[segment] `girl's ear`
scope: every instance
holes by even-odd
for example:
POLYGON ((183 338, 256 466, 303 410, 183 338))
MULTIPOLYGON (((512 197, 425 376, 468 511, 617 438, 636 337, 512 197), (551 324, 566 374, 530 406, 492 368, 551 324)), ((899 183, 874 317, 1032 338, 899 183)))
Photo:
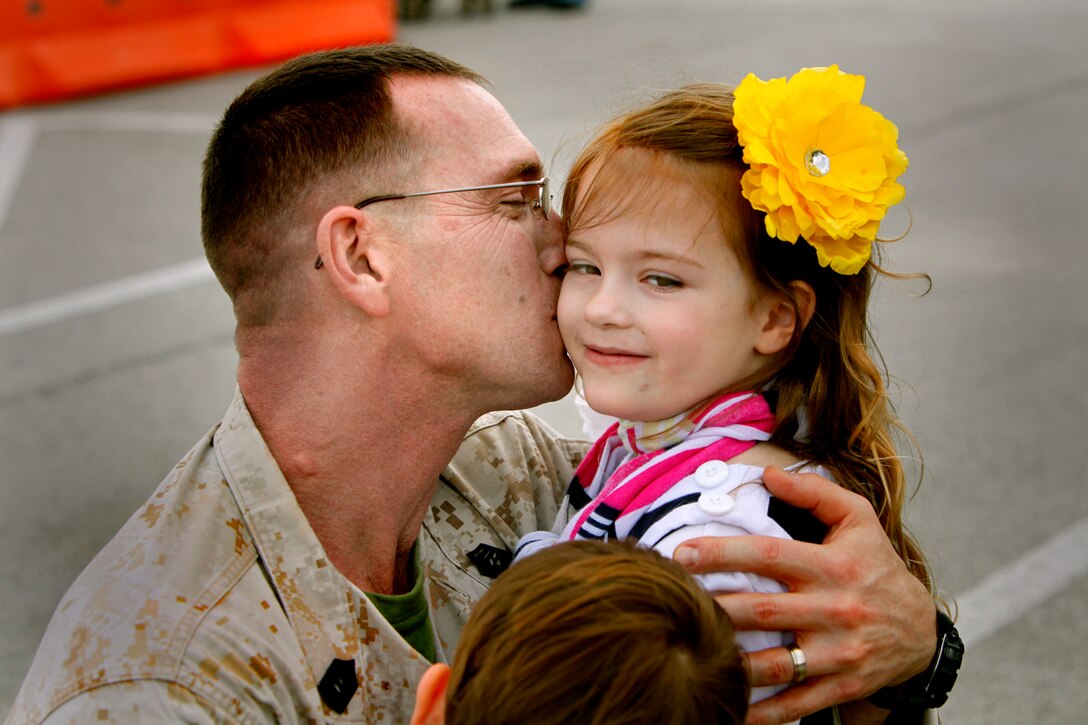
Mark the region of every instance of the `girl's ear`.
POLYGON ((794 300, 800 313, 800 324, 802 331, 809 323, 814 313, 816 302, 816 295, 814 290, 811 285, 803 281, 797 280, 790 283, 790 285, 793 290, 794 300))
POLYGON ((323 269, 342 296, 371 317, 381 317, 389 313, 389 285, 392 266, 384 247, 378 244, 372 217, 364 212, 348 206, 340 206, 330 209, 322 218, 317 228, 316 241, 323 269))
POLYGON ((450 668, 447 664, 438 663, 430 666, 425 672, 417 688, 415 708, 409 725, 444 725, 445 719, 445 695, 451 672, 450 668))
POLYGON ((816 299, 814 290, 808 283, 801 281, 793 281, 791 285, 795 307, 786 298, 776 295, 768 297, 765 301, 760 303, 763 325, 755 344, 755 351, 765 355, 774 355, 787 347, 797 329, 803 330, 810 320, 814 311, 816 299))

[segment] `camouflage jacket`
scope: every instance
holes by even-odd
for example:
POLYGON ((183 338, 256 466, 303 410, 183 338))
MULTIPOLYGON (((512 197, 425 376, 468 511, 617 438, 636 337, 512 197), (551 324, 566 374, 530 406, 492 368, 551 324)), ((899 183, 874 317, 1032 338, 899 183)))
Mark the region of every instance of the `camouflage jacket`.
MULTIPOLYGON (((416 684, 428 663, 389 626, 361 591, 331 565, 250 416, 240 395, 236 395, 224 419, 182 459, 146 503, 87 567, 60 602, 7 723, 138 722, 294 723, 299 722, 408 722, 416 684)), ((491 582, 467 556, 480 544, 512 551, 521 535, 552 524, 561 494, 585 448, 583 442, 564 439, 529 414, 495 412, 477 421, 439 482, 419 540, 438 651, 451 652, 469 610, 491 582)))

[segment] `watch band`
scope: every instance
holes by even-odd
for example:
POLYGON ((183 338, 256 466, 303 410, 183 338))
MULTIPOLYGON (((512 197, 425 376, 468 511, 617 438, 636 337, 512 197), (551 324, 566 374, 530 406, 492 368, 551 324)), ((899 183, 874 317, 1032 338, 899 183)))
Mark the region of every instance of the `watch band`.
POLYGON ((899 685, 883 688, 869 697, 868 701, 879 707, 893 711, 914 711, 937 708, 945 703, 958 675, 964 651, 964 646, 952 621, 946 614, 937 611, 937 648, 929 667, 923 672, 899 685))

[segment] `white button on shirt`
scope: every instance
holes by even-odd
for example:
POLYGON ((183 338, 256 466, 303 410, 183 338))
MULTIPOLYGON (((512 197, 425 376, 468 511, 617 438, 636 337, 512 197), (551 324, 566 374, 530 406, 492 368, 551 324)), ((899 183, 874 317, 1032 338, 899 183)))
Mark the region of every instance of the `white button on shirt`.
POLYGON ((694 473, 694 479, 699 486, 706 488, 712 488, 724 483, 729 479, 729 466, 724 461, 718 460, 705 461, 694 473))
POLYGON ((723 490, 708 491, 701 494, 698 500, 698 506, 704 512, 712 516, 719 516, 724 515, 732 511, 735 505, 734 499, 725 491, 723 486, 723 490))

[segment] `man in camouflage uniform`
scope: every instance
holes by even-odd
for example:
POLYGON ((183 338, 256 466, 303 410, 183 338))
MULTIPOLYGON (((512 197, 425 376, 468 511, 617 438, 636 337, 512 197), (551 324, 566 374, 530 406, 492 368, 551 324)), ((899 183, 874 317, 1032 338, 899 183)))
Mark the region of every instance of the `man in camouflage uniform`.
MULTIPOLYGON (((8 722, 403 722, 411 714, 415 684, 431 659, 446 659, 472 604, 478 600, 522 534, 548 526, 585 444, 564 439, 527 414, 491 412, 532 406, 565 395, 573 381, 554 319, 563 255, 560 223, 551 209, 539 156, 474 72, 438 56, 403 46, 381 46, 305 56, 254 82, 227 110, 206 155, 201 229, 210 263, 235 306, 239 389, 223 419, 193 448, 73 585, 57 609, 8 722)), ((743 566, 798 581, 796 605, 740 601, 728 608, 741 627, 808 629, 809 670, 830 684, 792 688, 792 699, 764 711, 772 720, 867 692, 921 670, 933 651, 932 602, 911 583, 876 523, 853 512, 824 515, 834 525, 827 556, 775 568, 758 542, 707 544, 701 566, 743 566)), ((789 654, 782 650, 751 658, 753 683, 790 680, 789 654)))

